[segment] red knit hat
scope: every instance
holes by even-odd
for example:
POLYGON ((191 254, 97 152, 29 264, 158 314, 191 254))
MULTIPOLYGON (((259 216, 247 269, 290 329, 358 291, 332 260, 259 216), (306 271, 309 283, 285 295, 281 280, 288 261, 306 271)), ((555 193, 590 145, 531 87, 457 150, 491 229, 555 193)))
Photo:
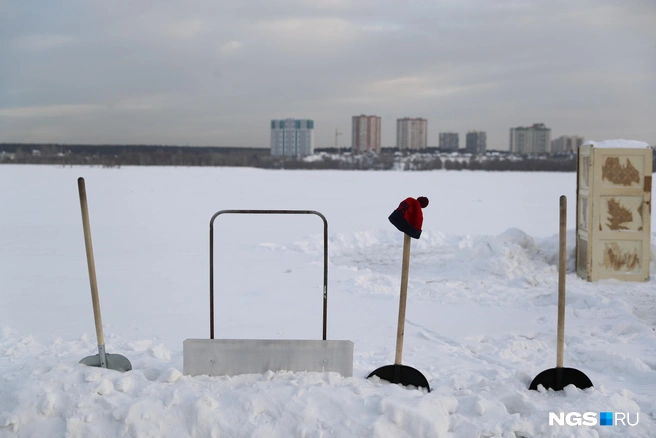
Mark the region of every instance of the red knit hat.
POLYGON ((421 196, 417 198, 417 200, 422 208, 426 208, 428 206, 429 202, 428 198, 421 196))

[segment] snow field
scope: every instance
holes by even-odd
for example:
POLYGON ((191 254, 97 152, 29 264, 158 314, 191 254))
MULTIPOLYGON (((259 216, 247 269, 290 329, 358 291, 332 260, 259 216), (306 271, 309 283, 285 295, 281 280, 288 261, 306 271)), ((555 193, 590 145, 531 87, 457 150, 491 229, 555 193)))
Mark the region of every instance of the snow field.
MULTIPOLYGON (((454 172, 287 172, 221 168, 67 168, 7 165, 0 168, 0 248, 0 368, 0 437, 87 436, 256 437, 543 437, 656 436, 656 302, 653 279, 643 284, 609 280, 588 284, 574 274, 574 174, 454 172), (271 373, 230 377, 182 376, 182 340, 208 336, 208 223, 215 211, 239 208, 291 208, 319 210, 329 221, 328 339, 349 339, 355 343, 354 376, 346 379, 334 373, 271 373), (365 378, 372 370, 394 362, 402 238, 386 218, 405 195, 431 198, 421 240, 413 240, 403 363, 421 370, 432 386, 430 394, 365 378), (584 392, 570 386, 560 393, 527 391, 531 379, 556 363, 558 196, 568 195, 568 259, 565 366, 584 371, 596 386, 584 392), (97 351, 76 185, 78 175, 86 179, 107 352, 126 355, 134 370, 124 373, 78 365, 79 360, 97 351), (548 426, 548 412, 639 412, 639 426, 589 427, 548 426)), ((321 333, 323 250, 322 222, 316 218, 222 218, 216 220, 216 333, 219 338, 320 339, 321 333)))

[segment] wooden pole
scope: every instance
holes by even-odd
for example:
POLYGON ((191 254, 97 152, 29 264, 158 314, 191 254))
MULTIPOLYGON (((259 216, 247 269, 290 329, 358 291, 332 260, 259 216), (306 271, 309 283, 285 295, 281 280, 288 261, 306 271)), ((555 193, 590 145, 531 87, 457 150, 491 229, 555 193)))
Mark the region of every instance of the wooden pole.
POLYGON ((84 180, 81 176, 78 180, 78 186, 82 217, 88 269, 92 299, 95 324, 101 366, 106 369, 105 344, 102 326, 102 322, 98 294, 97 282, 91 235, 85 184, 84 180))
POLYGON ((395 359, 395 365, 401 365, 402 361, 402 355, 404 332, 408 280, 411 238, 406 234, 404 234, 402 269, 399 310, 397 332, 396 354, 395 359))
POLYGON ((557 338, 557 368, 563 368, 564 344, 565 320, 566 290, 565 286, 566 280, 566 225, 567 203, 567 199, 564 195, 560 197, 560 217, 559 240, 559 253, 558 286, 558 315, 557 338))

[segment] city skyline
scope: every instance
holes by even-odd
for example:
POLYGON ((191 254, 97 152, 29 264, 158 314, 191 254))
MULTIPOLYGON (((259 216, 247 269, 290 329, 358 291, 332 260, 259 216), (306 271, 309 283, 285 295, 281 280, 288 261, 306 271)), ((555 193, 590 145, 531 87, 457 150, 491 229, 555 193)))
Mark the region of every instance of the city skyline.
MULTIPOLYGON (((487 151, 487 132, 477 130, 468 130, 465 135, 463 145, 459 143, 460 133, 452 131, 439 132, 438 136, 439 140, 437 145, 427 144, 427 119, 406 117, 396 119, 396 143, 392 145, 383 145, 380 141, 380 135, 382 123, 381 116, 360 114, 362 115, 352 116, 351 143, 344 145, 339 143, 339 136, 345 134, 336 130, 335 135, 335 145, 314 147, 314 120, 308 120, 289 118, 278 120, 271 120, 271 136, 270 147, 273 155, 305 155, 313 153, 314 148, 323 149, 334 147, 340 149, 350 149, 356 153, 373 151, 380 152, 381 148, 392 148, 413 150, 419 150, 427 148, 438 148, 449 151, 464 151, 474 153, 481 153, 487 151), (309 128, 311 134, 309 146, 303 146, 302 152, 297 147, 293 153, 285 152, 284 144, 284 135, 280 135, 275 132, 282 130, 284 121, 289 123, 294 122, 299 123, 310 122, 309 128)), ((584 137, 576 134, 561 135, 557 138, 552 138, 551 133, 552 129, 543 123, 535 123, 530 126, 510 127, 510 140, 507 150, 512 152, 523 153, 545 153, 550 154, 571 152, 576 150, 585 141, 584 137), (540 145, 534 144, 533 133, 534 129, 547 131, 547 137, 540 139, 540 145), (522 134, 519 138, 517 132, 528 133, 529 138, 524 138, 526 134, 522 134)))
MULTIPOLYGON (((399 3, 369 0, 283 0, 274 3, 258 0, 229 3, 143 0, 137 3, 88 3, 10 2, 0 16, 3 39, 0 56, 4 61, 0 83, 0 142, 103 144, 148 144, 267 147, 270 133, 261 127, 269 120, 291 117, 316 120, 315 148, 334 146, 335 130, 348 133, 351 120, 345 114, 375 114, 382 118, 381 146, 394 146, 396 136, 394 119, 413 114, 430 120, 427 145, 437 145, 439 132, 486 131, 488 149, 508 150, 508 128, 541 121, 553 129, 552 136, 579 135, 592 140, 626 138, 656 144, 656 127, 651 119, 656 112, 656 26, 656 3, 633 0, 530 1, 526 0, 478 0, 399 3)), ((347 147, 347 137, 340 138, 340 147, 347 147)))

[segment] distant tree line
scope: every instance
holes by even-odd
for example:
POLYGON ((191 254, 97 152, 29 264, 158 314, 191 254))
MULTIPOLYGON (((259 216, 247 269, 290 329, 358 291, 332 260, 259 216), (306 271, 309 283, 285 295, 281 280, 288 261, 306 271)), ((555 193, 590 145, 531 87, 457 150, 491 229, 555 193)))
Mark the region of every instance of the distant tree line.
POLYGON ((271 156, 269 148, 174 146, 152 145, 76 145, 53 144, 0 143, 0 163, 67 165, 94 165, 108 167, 135 166, 194 166, 253 167, 267 169, 290 169, 391 170, 420 171, 436 170, 539 171, 576 172, 576 154, 533 156, 519 156, 502 151, 492 151, 479 155, 473 155, 454 152, 446 153, 434 148, 420 153, 393 149, 383 149, 381 153, 352 154, 349 149, 326 148, 317 150, 313 156, 305 157, 271 156))
POLYGON ((106 167, 135 166, 245 166, 258 167, 260 158, 268 158, 270 151, 265 148, 217 147, 178 146, 142 145, 71 145, 49 144, 23 144, 1 143, 0 148, 0 162, 24 164, 90 165, 98 165, 106 167))

